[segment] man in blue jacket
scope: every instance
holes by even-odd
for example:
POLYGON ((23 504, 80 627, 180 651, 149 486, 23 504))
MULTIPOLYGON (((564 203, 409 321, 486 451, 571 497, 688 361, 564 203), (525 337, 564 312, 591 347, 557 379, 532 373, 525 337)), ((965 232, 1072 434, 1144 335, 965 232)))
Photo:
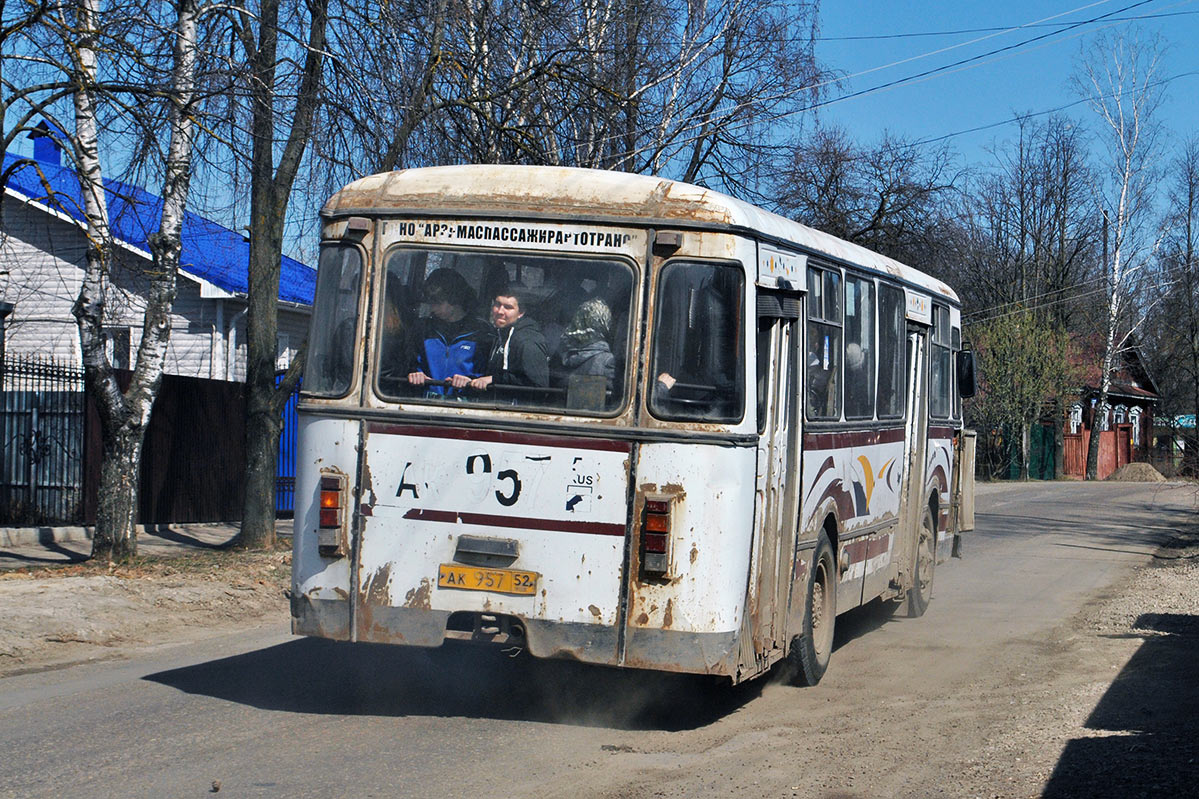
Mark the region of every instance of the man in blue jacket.
POLYGON ((442 268, 433 272, 425 281, 425 299, 432 315, 421 320, 415 356, 407 377, 409 384, 424 387, 431 381, 445 381, 441 384, 428 386, 427 393, 431 395, 459 396, 472 379, 481 375, 490 357, 495 336, 491 327, 482 320, 468 316, 467 309, 474 306, 474 294, 463 277, 452 269, 442 268))

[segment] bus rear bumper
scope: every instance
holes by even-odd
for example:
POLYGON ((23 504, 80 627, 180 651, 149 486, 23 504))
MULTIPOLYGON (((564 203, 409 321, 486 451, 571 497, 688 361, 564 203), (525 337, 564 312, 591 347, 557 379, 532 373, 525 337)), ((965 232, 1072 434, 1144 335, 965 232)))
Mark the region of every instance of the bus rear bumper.
MULTIPOLYGON (((737 638, 735 632, 699 633, 657 629, 627 628, 625 658, 620 659, 617 627, 605 625, 528 619, 513 617, 498 625, 505 632, 494 637, 476 632, 465 632, 458 613, 451 624, 451 612, 427 609, 368 606, 359 608, 357 641, 434 648, 450 638, 497 643, 504 646, 520 646, 536 658, 563 659, 592 664, 695 674, 734 675, 737 638)), ((349 604, 346 600, 322 600, 301 596, 292 600, 292 629, 295 634, 350 641, 349 604)))

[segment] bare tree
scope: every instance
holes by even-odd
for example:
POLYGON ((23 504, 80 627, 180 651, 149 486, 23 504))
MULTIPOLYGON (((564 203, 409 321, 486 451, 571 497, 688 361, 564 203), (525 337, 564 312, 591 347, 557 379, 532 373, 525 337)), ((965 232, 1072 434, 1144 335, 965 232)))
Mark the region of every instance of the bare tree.
POLYGON ((1162 88, 1157 76, 1161 48, 1156 40, 1138 38, 1136 32, 1098 35, 1081 59, 1075 81, 1100 121, 1100 139, 1107 157, 1096 186, 1105 219, 1105 245, 1104 286, 1107 303, 1098 396, 1087 457, 1086 478, 1093 481, 1097 475, 1100 429, 1107 413, 1112 374, 1122 347, 1134 327, 1127 318, 1134 282, 1148 263, 1153 248, 1148 224, 1155 185, 1154 161, 1159 150, 1154 114, 1162 100, 1162 88))
POLYGON ((889 135, 872 147, 856 145, 842 129, 820 127, 806 140, 792 149, 786 168, 777 183, 776 195, 779 209, 796 220, 922 268, 933 267, 943 244, 941 229, 958 177, 951 165, 951 153, 943 147, 921 148, 889 135))
MULTIPOLYGON (((247 102, 249 149, 235 151, 249 174, 250 203, 246 389, 247 401, 245 489, 242 528, 236 543, 246 548, 271 548, 275 542, 275 477, 283 408, 300 375, 302 357, 294 360, 284 379, 276 387, 278 325, 277 310, 288 203, 309 142, 321 96, 328 23, 329 0, 312 0, 302 7, 289 6, 290 21, 281 20, 282 0, 263 0, 253 15, 247 8, 230 17, 235 38, 246 65, 245 81, 234 86, 247 102), (303 39, 290 33, 300 21, 305 31, 303 39)), ((235 127, 229 138, 239 135, 235 127)))
MULTIPOLYGON (((37 6, 27 26, 5 30, 29 36, 9 54, 16 62, 46 79, 17 86, 5 77, 4 107, 25 106, 11 133, 25 132, 33 115, 51 115, 61 99, 71 98, 73 134, 56 124, 52 135, 68 140, 81 195, 77 201, 48 190, 49 203, 79 205, 87 244, 81 286, 73 308, 79 332, 86 386, 99 411, 102 453, 93 557, 119 562, 136 555, 136 510, 141 448, 163 372, 181 243, 182 220, 189 187, 198 10, 194 0, 176 0, 174 20, 161 21, 151 9, 127 4, 103 10, 98 0, 75 0, 72 4, 37 6), (146 291, 142 336, 130 385, 122 392, 106 351, 103 325, 115 292, 112 282, 115 242, 110 222, 102 158, 101 131, 105 112, 128 119, 130 126, 157 129, 155 111, 165 101, 169 123, 169 146, 164 160, 163 209, 158 231, 150 236, 151 268, 142 276, 146 291), (139 50, 132 42, 155 42, 166 32, 169 51, 139 50), (168 63, 168 78, 160 81, 162 61, 168 63)), ((35 168, 19 160, 11 168, 35 168)))
MULTIPOLYGON (((1155 275, 1155 292, 1159 301, 1152 319, 1150 338, 1153 344, 1149 351, 1151 363, 1158 367, 1155 372, 1162 384, 1163 403, 1160 409, 1165 415, 1199 412, 1199 139, 1191 138, 1184 145, 1180 154, 1170 163, 1169 203, 1163 224, 1162 239, 1155 275)), ((1192 473, 1197 469, 1196 454, 1199 450, 1199 440, 1192 429, 1185 434, 1186 469, 1192 473)))

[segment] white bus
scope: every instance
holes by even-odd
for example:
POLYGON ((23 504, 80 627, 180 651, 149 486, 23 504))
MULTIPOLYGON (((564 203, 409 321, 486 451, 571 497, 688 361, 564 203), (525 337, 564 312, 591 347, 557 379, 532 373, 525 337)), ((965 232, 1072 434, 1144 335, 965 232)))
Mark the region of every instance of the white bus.
POLYGON ((881 596, 921 615, 931 596, 934 568, 973 524, 973 438, 962 428, 960 395, 973 392, 973 359, 961 346, 959 302, 948 285, 885 257, 704 188, 652 177, 562 167, 452 166, 391 172, 358 179, 333 196, 322 210, 323 238, 299 428, 291 614, 295 633, 345 640, 435 647, 456 638, 594 664, 751 678, 790 657, 800 682, 816 683, 829 663, 836 615, 881 596))

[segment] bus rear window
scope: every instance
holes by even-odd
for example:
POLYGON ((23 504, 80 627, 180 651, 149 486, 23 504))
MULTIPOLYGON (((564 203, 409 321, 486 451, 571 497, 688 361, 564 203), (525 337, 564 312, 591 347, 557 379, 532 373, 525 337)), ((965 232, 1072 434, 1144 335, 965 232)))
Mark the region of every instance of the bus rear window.
POLYGON ((650 394, 649 409, 657 417, 668 420, 720 422, 738 422, 743 415, 742 323, 742 276, 739 270, 728 266, 675 262, 664 266, 659 280, 652 349, 653 386, 650 394))
POLYGON ((359 250, 354 246, 328 245, 321 249, 305 376, 304 389, 306 393, 322 396, 342 396, 348 393, 353 378, 357 329, 359 289, 362 262, 359 250))
POLYGON ((384 281, 377 384, 379 393, 389 399, 443 404, 450 403, 601 414, 613 414, 623 405, 634 272, 622 261, 517 253, 493 253, 407 248, 393 251, 388 257, 384 281))

